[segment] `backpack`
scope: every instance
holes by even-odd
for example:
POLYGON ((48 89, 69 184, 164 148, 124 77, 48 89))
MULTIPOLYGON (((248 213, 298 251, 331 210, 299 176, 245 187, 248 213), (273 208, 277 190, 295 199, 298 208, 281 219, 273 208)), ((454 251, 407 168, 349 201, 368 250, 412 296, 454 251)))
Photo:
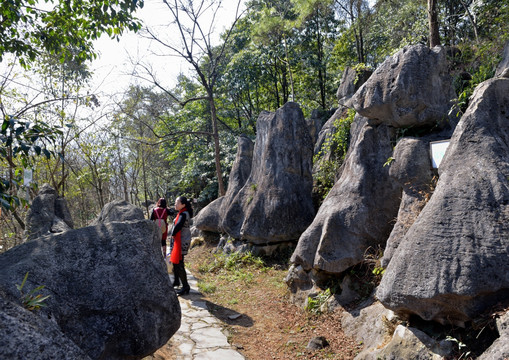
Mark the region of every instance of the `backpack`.
POLYGON ((167 225, 163 218, 164 212, 165 214, 166 209, 163 209, 162 213, 161 211, 161 217, 158 216, 158 212, 154 208, 154 213, 156 217, 156 224, 158 227, 160 231, 161 235, 163 235, 167 230, 167 225))

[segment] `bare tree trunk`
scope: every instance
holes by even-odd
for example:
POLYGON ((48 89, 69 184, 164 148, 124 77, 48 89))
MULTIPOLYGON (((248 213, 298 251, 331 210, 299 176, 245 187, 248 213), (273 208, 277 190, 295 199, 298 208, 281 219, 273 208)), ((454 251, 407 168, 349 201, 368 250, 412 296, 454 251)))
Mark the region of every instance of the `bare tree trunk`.
POLYGON ((479 43, 478 34, 477 25, 468 7, 463 0, 460 0, 460 2, 465 10, 466 12, 473 29, 476 41, 476 43, 479 43))
POLYGON ((288 70, 290 82, 291 92, 291 100, 292 102, 295 101, 294 87, 293 80, 292 72, 289 59, 287 44, 286 40, 286 36, 283 35, 283 41, 285 52, 285 54, 286 60, 285 60, 288 70))
POLYGON ((225 196, 225 189, 222 174, 220 159, 220 147, 218 130, 217 123, 217 116, 216 109, 212 92, 209 92, 209 100, 211 116, 214 144, 215 161, 217 178, 218 180, 218 190, 219 196, 225 196))
POLYGON ((142 164, 143 181, 144 185, 144 200, 146 209, 147 217, 148 218, 150 217, 148 205, 147 186, 146 174, 145 167, 145 158, 142 154, 141 158, 142 164))
POLYGON ((440 45, 439 26, 438 22, 437 1, 439 0, 428 0, 428 10, 429 30, 429 34, 430 48, 433 48, 435 46, 440 45))

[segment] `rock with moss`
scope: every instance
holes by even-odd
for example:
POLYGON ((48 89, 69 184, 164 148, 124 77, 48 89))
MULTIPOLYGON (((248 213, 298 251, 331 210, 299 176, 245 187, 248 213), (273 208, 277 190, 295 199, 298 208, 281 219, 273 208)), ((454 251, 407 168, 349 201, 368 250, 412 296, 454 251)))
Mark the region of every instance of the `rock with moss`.
POLYGON ((292 264, 301 265, 305 271, 319 271, 338 275, 350 267, 363 262, 366 249, 383 246, 392 229, 391 221, 395 218, 398 210, 401 187, 389 177, 388 168, 383 166, 392 153, 391 141, 395 138, 393 129, 384 125, 374 127, 367 124, 367 119, 357 115, 351 130, 354 141, 345 159, 340 178, 335 184, 322 204, 312 223, 301 236, 291 259, 292 264))

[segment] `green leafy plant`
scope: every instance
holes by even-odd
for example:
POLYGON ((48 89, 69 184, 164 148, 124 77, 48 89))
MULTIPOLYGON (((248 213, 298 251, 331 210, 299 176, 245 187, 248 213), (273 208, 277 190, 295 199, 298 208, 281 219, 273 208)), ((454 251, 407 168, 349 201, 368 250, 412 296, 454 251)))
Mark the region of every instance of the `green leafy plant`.
POLYGON ((314 192, 320 194, 322 201, 334 184, 336 175, 345 158, 348 149, 350 138, 350 128, 356 113, 354 109, 349 109, 344 117, 340 117, 334 121, 333 128, 336 130, 324 142, 319 152, 315 155, 313 160, 314 164, 319 164, 319 168, 314 177, 315 183, 315 187, 314 192), (325 154, 329 156, 325 160, 325 154))
POLYGON ((37 287, 27 293, 27 294, 23 293, 23 289, 29 274, 27 271, 21 285, 16 285, 17 289, 21 292, 21 300, 24 307, 31 311, 38 309, 42 307, 47 305, 43 302, 51 295, 43 296, 36 293, 40 291, 46 286, 42 285, 37 287))
POLYGON ((386 269, 380 266, 375 267, 372 271, 372 273, 376 276, 380 276, 380 277, 384 274, 386 269))
POLYGON ((463 350, 466 350, 467 345, 462 342, 459 340, 451 336, 447 336, 445 340, 448 341, 456 343, 458 347, 458 350, 461 354, 458 360, 468 357, 470 355, 470 351, 467 351, 463 352, 463 350))
POLYGON ((319 314, 322 312, 322 308, 325 303, 329 300, 332 295, 330 290, 329 288, 322 292, 321 292, 314 297, 308 297, 308 300, 306 305, 305 310, 313 314, 319 314))
POLYGON ((216 285, 211 283, 205 282, 199 282, 198 285, 198 287, 201 293, 209 294, 211 293, 215 293, 217 289, 216 285))
POLYGON ((392 157, 389 157, 385 163, 384 162, 383 167, 389 166, 394 160, 395 162, 395 158, 391 156, 392 157))

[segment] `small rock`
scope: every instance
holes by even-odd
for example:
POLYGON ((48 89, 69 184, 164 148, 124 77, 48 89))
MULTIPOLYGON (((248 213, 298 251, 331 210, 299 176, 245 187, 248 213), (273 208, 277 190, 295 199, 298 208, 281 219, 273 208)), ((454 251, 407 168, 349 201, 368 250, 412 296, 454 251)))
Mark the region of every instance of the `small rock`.
POLYGON ((227 317, 231 320, 235 320, 242 316, 242 314, 232 314, 234 315, 230 315, 227 317))
POLYGON ((329 344, 327 340, 323 336, 319 336, 312 339, 311 339, 306 348, 308 349, 317 350, 322 349, 328 346, 329 346, 329 344))

